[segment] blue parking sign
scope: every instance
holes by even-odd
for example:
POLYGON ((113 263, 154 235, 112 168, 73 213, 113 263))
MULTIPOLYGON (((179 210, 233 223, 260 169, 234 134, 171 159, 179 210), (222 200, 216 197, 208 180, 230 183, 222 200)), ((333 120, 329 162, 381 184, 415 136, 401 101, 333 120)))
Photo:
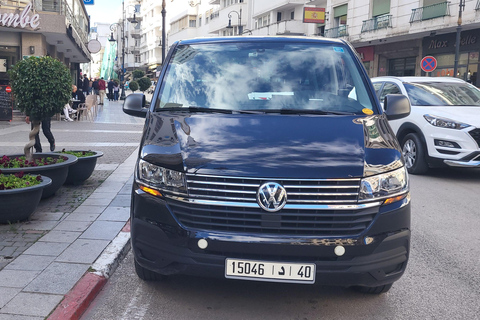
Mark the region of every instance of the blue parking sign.
POLYGON ((94 0, 83 0, 85 6, 86 5, 94 5, 94 0))

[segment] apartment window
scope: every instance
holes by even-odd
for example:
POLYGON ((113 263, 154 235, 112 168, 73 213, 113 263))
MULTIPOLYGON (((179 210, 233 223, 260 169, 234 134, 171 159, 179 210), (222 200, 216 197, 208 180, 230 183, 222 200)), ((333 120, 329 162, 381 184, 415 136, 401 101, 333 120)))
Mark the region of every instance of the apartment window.
POLYGON ((335 27, 343 26, 347 24, 347 16, 348 6, 346 3, 345 5, 339 6, 334 8, 334 21, 335 27))
POLYGON ((423 3, 423 7, 425 7, 431 5, 442 3, 447 2, 444 0, 424 0, 423 3))
POLYGON ((135 47, 139 47, 141 44, 141 40, 139 39, 135 39, 134 45, 135 47))
POLYGON ((189 27, 194 28, 196 27, 196 20, 191 19, 190 21, 189 19, 189 27))
POLYGON ((140 54, 135 54, 134 59, 135 59, 135 63, 140 63, 141 62, 141 58, 140 54))
POLYGON ((200 16, 198 20, 198 27, 201 27, 202 23, 202 17, 200 16))
POLYGON ((277 12, 277 22, 280 22, 282 19, 282 12, 277 12))
POLYGON ((266 15, 260 17, 255 20, 255 24, 256 28, 261 28, 269 25, 270 23, 270 14, 266 14, 266 15))
POLYGON ((296 12, 292 11, 290 14, 290 19, 293 20, 294 20, 294 13, 296 12))
POLYGON ((382 15, 391 13, 390 12, 390 0, 373 0, 372 5, 372 17, 376 17, 382 15))

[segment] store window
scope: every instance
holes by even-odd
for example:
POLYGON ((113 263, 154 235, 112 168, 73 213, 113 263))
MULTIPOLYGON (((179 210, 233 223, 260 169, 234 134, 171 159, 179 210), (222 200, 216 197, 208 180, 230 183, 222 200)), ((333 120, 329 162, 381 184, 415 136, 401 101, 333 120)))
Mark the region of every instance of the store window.
POLYGON ((415 76, 416 57, 407 57, 409 58, 390 59, 388 62, 388 75, 391 76, 415 76))
MULTIPOLYGON (((473 52, 464 52, 459 55, 457 71, 457 77, 473 84, 480 88, 480 83, 477 78, 477 76, 479 69, 479 51, 473 52)), ((437 67, 435 71, 431 73, 431 76, 437 77, 446 76, 453 76, 454 71, 455 55, 453 54, 443 54, 441 55, 434 55, 437 61, 437 67)))

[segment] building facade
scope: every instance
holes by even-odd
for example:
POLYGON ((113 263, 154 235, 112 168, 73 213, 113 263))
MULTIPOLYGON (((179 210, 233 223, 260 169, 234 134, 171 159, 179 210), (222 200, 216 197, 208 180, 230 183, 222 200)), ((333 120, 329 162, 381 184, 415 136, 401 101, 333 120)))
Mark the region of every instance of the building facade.
POLYGON ((427 75, 420 66, 422 58, 428 55, 435 57, 437 61, 437 68, 429 76, 452 76, 455 62, 455 45, 460 6, 462 3, 461 33, 457 76, 480 86, 476 76, 479 69, 480 35, 480 0, 455 0, 451 1, 433 0, 273 0, 266 1, 255 0, 211 0, 207 2, 195 1, 197 9, 193 10, 184 4, 184 12, 171 19, 171 28, 168 36, 169 46, 176 40, 204 36, 218 36, 239 35, 239 28, 244 35, 302 35, 316 37, 342 38, 351 43, 357 50, 370 77, 387 75, 406 76, 413 75, 418 76, 427 75), (318 20, 306 22, 306 12, 314 8, 318 13, 318 20))
POLYGON ((5 0, 0 2, 0 85, 6 85, 9 81, 7 70, 18 61, 29 56, 53 56, 69 67, 72 75, 72 80, 75 84, 81 72, 80 64, 91 61, 91 56, 87 48, 89 28, 89 18, 82 0, 34 0, 30 1, 20 0, 5 0))

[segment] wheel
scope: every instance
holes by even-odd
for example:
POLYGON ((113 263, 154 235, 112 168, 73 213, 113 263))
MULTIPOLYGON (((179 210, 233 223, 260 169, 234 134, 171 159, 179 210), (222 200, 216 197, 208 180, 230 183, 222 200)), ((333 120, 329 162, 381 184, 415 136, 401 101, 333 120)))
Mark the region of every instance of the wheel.
POLYGON ((379 294, 384 293, 389 291, 393 284, 394 283, 391 283, 389 284, 373 287, 357 286, 353 287, 353 289, 359 292, 371 294, 379 294))
POLYGON ((402 142, 402 152, 406 163, 406 167, 409 173, 414 174, 422 174, 428 171, 428 165, 425 158, 425 154, 426 150, 422 142, 419 137, 417 133, 410 133, 405 136, 402 142))
POLYGON ((143 280, 146 281, 159 281, 165 278, 164 277, 163 275, 162 275, 147 269, 143 267, 134 259, 135 270, 138 277, 143 280))

